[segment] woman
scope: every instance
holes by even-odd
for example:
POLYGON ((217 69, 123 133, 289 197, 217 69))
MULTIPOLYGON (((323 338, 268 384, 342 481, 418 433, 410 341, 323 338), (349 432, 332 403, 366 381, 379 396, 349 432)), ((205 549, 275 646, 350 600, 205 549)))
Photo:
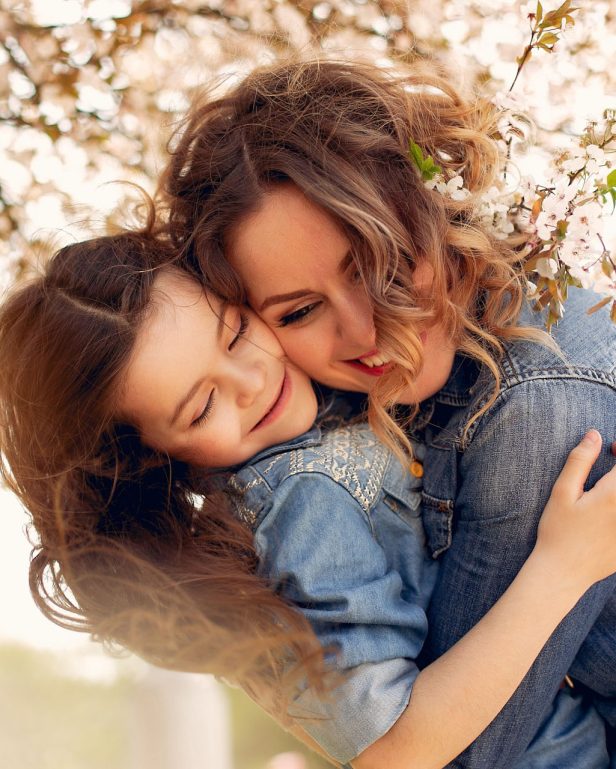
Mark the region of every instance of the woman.
MULTIPOLYGON (((214 289, 235 302, 246 299, 276 333, 290 359, 320 383, 369 395, 371 423, 378 434, 408 447, 400 425, 387 417, 393 403, 409 404, 413 433, 427 440, 424 485, 424 517, 431 553, 443 561, 431 612, 425 662, 439 656, 479 620, 510 583, 533 546, 539 514, 572 441, 592 425, 609 437, 616 428, 616 330, 605 316, 584 314, 595 300, 581 291, 572 292, 567 316, 554 335, 560 352, 539 329, 541 324, 524 305, 522 265, 514 249, 482 230, 473 213, 474 196, 491 184, 500 164, 492 138, 495 116, 489 106, 464 100, 444 79, 420 64, 398 79, 367 66, 321 62, 277 64, 257 70, 222 98, 195 105, 177 142, 162 185, 169 202, 169 230, 188 261, 200 268, 214 289), (448 172, 462 174, 472 197, 457 202, 426 188, 406 152, 411 139, 448 172)), ((522 685, 494 724, 453 764, 457 766, 507 767, 524 751, 567 672, 595 694, 595 702, 612 727, 616 724, 615 584, 613 577, 592 589, 559 627, 522 685)), ((614 460, 604 451, 597 471, 605 472, 614 460)))

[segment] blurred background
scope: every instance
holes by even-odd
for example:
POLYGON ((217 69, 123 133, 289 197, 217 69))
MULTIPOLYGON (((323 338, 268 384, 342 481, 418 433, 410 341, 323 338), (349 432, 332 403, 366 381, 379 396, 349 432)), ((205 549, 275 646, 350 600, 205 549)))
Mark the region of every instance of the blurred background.
MULTIPOLYGON (((335 55, 367 58, 384 67, 420 56, 437 58, 449 66, 464 86, 482 85, 488 92, 507 91, 529 36, 528 16, 537 5, 501 0, 208 0, 0 0, 0 287, 2 291, 31 273, 52 251, 69 241, 101 233, 126 192, 118 180, 131 180, 152 192, 163 164, 167 139, 199 87, 216 82, 223 89, 255 65, 292 51, 323 51, 335 55)), ((27 517, 7 492, 0 492, 0 765, 19 769, 317 769, 326 765, 283 733, 242 694, 206 677, 160 672, 133 658, 114 659, 87 638, 58 629, 39 616, 26 588, 29 547, 25 532, 27 517)), ((574 26, 564 31, 552 54, 539 52, 526 67, 515 88, 536 121, 537 164, 616 104, 616 2, 579 2, 574 26)), ((545 1, 546 12, 561 5, 545 1)))

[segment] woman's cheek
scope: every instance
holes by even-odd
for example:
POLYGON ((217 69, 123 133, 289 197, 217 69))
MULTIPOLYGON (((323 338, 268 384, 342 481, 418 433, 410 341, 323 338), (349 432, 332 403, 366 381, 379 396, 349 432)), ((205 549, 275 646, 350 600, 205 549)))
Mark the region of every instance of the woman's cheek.
POLYGON ((316 364, 320 356, 319 353, 323 348, 318 346, 318 341, 315 347, 315 338, 314 333, 302 333, 302 330, 291 331, 284 329, 279 329, 278 339, 287 358, 300 368, 307 371, 316 364))

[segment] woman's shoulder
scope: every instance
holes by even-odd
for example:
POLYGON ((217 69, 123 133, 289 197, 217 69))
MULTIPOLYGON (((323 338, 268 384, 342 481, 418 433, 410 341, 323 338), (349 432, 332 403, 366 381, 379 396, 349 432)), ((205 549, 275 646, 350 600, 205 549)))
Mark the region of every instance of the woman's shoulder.
MULTIPOLYGON (((552 330, 552 337, 558 348, 527 340, 517 340, 507 344, 502 366, 505 387, 524 381, 549 376, 583 380, 616 386, 616 326, 604 309, 588 314, 601 298, 593 292, 572 288, 566 303, 564 316, 552 330)), ((526 305, 521 316, 519 324, 536 328, 543 328, 543 316, 526 305)))

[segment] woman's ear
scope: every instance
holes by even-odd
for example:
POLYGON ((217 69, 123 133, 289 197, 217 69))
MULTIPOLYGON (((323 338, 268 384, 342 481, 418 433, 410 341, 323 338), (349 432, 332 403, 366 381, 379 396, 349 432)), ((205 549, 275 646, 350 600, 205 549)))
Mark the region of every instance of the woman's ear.
POLYGON ((434 277, 434 268, 424 259, 422 259, 416 263, 413 272, 413 281, 414 287, 419 294, 426 295, 430 295, 434 277))

